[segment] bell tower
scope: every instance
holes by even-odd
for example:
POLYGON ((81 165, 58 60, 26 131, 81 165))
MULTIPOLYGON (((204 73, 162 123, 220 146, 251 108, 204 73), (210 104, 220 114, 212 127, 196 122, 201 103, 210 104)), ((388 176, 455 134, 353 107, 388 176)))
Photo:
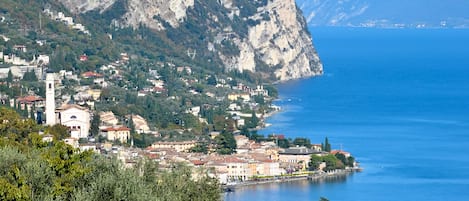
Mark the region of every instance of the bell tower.
POLYGON ((46 78, 46 105, 45 109, 46 117, 46 124, 51 126, 55 124, 56 124, 55 105, 55 97, 54 78, 54 74, 52 73, 47 73, 46 78))

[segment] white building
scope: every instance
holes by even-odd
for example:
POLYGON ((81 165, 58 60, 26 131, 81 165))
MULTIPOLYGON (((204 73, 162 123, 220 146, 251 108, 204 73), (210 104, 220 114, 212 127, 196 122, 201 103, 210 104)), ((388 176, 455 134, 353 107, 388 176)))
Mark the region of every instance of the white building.
POLYGON ((71 132, 71 137, 76 139, 83 138, 87 138, 89 134, 90 124, 90 113, 88 109, 74 104, 67 104, 60 107, 56 109, 57 116, 57 120, 56 122, 68 127, 71 132))
POLYGON ((52 73, 47 73, 46 80, 46 104, 45 108, 46 120, 46 124, 50 126, 56 124, 55 105, 55 94, 54 79, 55 81, 54 74, 52 73))

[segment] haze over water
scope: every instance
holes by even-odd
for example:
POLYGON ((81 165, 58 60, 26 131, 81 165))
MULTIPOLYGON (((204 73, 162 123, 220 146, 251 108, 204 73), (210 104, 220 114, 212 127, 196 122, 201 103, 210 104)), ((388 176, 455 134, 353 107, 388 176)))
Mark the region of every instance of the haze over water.
POLYGON ((325 75, 318 77, 290 82, 279 85, 280 100, 275 103, 282 107, 283 111, 271 117, 267 122, 274 125, 259 132, 266 135, 272 133, 283 134, 292 138, 297 136, 308 137, 315 143, 321 143, 326 135, 335 149, 341 148, 354 154, 365 171, 334 182, 298 182, 263 185, 238 189, 234 192, 226 195, 225 200, 264 200, 275 201, 298 200, 318 200, 322 196, 334 201, 341 200, 406 200, 410 201, 421 200, 469 200, 469 30, 454 30, 448 29, 418 30, 404 29, 394 30, 384 29, 320 28, 316 27, 311 29, 316 47, 324 64, 325 75))

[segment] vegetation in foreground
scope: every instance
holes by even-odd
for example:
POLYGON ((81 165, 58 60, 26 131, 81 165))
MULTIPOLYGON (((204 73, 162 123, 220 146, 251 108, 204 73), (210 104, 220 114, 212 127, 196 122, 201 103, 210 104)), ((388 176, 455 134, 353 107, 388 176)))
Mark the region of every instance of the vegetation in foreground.
POLYGON ((21 119, 17 113, 4 107, 0 107, 0 159, 0 200, 134 200, 169 200, 173 201, 184 200, 221 200, 221 189, 216 179, 210 178, 207 174, 201 173, 195 180, 190 168, 175 164, 172 169, 164 171, 160 170, 155 162, 148 160, 142 160, 132 168, 124 167, 116 158, 107 158, 94 154, 90 151, 80 152, 61 141, 44 142, 38 132, 45 128, 30 120, 21 119))

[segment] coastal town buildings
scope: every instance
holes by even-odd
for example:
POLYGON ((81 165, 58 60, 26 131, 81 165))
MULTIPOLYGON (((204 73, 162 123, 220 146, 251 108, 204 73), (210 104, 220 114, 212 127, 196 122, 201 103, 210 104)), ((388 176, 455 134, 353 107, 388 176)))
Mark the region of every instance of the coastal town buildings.
POLYGON ((151 146, 151 148, 156 149, 172 149, 176 151, 177 152, 186 152, 197 145, 197 142, 195 141, 184 141, 174 142, 156 141, 158 142, 154 142, 151 146))

